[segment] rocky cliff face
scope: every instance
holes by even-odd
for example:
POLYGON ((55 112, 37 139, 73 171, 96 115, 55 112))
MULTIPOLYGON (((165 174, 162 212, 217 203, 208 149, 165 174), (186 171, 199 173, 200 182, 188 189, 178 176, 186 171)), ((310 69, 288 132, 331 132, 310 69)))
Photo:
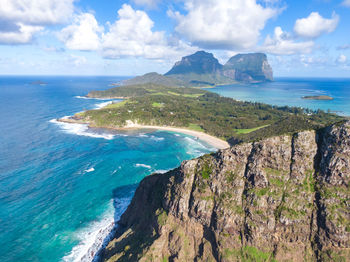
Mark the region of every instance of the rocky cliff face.
POLYGON ((213 55, 213 54, 205 52, 206 51, 199 51, 193 54, 182 58, 182 60, 178 62, 176 62, 172 69, 164 75, 185 74, 193 73, 198 74, 214 74, 219 70, 223 67, 222 66, 218 61, 213 55))
POLYGON ((102 257, 105 261, 288 261, 348 261, 350 256, 350 193, 349 189, 350 171, 350 122, 339 125, 334 125, 319 132, 305 131, 294 135, 269 138, 259 142, 243 144, 189 161, 185 161, 180 167, 165 174, 155 174, 144 179, 140 184, 130 205, 121 218, 119 231, 103 252, 102 257))
POLYGON ((273 74, 272 69, 268 62, 266 54, 260 53, 252 53, 250 54, 239 54, 230 58, 228 62, 223 66, 222 72, 225 76, 236 79, 238 81, 254 82, 255 81, 261 82, 262 81, 273 81, 273 74))

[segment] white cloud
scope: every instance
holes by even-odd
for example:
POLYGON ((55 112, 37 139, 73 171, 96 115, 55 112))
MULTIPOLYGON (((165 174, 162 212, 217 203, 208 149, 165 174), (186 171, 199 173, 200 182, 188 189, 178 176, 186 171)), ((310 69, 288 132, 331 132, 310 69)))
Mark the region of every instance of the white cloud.
POLYGON ((34 34, 44 29, 45 26, 66 22, 73 12, 74 8, 73 4, 74 0, 0 0, 0 44, 25 44, 32 41, 34 34))
POLYGON ((73 12, 73 4, 74 0, 0 0, 0 16, 3 20, 7 20, 12 21, 35 25, 54 24, 60 23, 66 21, 70 17, 73 12))
POLYGON ((161 0, 132 0, 136 5, 145 6, 149 8, 154 8, 158 5, 161 0))
POLYGON ((107 33, 102 36, 102 50, 104 57, 113 59, 115 58, 131 56, 134 57, 141 57, 153 59, 166 59, 175 55, 177 56, 194 49, 182 41, 175 38, 171 39, 168 39, 163 31, 154 31, 152 30, 154 23, 149 17, 146 12, 138 10, 134 10, 130 5, 124 4, 118 12, 118 19, 113 24, 109 24, 109 29, 107 33))
POLYGON ((294 30, 296 34, 302 37, 309 38, 315 38, 321 35, 321 34, 333 32, 336 28, 338 24, 339 20, 339 16, 336 14, 334 12, 331 19, 327 19, 320 16, 318 12, 312 12, 307 18, 297 19, 295 23, 294 30))
POLYGON ((276 27, 274 31, 274 35, 273 37, 267 36, 263 45, 260 49, 271 54, 280 55, 289 55, 307 53, 313 52, 312 51, 314 45, 314 41, 299 42, 295 42, 291 36, 287 33, 286 33, 282 31, 281 27, 276 27))
POLYGON ((98 25, 98 23, 95 18, 93 14, 88 13, 85 13, 75 16, 73 24, 68 26, 64 28, 59 32, 58 37, 61 41, 65 43, 66 47, 70 49, 77 50, 87 51, 98 50, 100 46, 100 39, 99 35, 103 32, 104 28, 98 25))
POLYGON ((347 57, 343 54, 339 55, 339 56, 336 61, 339 63, 343 64, 347 61, 347 57))
POLYGON ((258 41, 260 35, 260 31, 264 28, 267 21, 278 13, 278 9, 264 7, 253 0, 186 0, 184 8, 188 12, 184 14, 169 11, 168 15, 176 19, 177 21, 176 31, 194 44, 204 48, 215 49, 247 49, 253 47, 258 41))
POLYGON ((344 0, 342 3, 343 6, 350 7, 350 0, 344 0))
POLYGON ((34 26, 26 25, 21 23, 17 23, 18 29, 13 31, 1 31, 0 29, 0 43, 5 44, 25 44, 32 41, 33 35, 38 32, 39 32, 44 29, 42 26, 34 26))

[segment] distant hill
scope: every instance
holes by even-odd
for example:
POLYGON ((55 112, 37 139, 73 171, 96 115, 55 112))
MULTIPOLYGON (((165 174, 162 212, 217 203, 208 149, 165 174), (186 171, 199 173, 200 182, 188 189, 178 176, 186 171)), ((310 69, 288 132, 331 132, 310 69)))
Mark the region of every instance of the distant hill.
POLYGON ((154 83, 165 86, 184 86, 187 84, 186 83, 180 80, 162 75, 155 72, 151 72, 141 76, 138 76, 134 78, 126 80, 121 83, 124 85, 137 85, 141 84, 154 83))
POLYGON ((231 57, 225 65, 220 64, 213 54, 203 51, 199 51, 191 55, 183 57, 180 61, 176 62, 172 68, 167 73, 163 75, 156 73, 149 73, 123 82, 124 85, 130 85, 151 83, 169 86, 197 87, 221 85, 224 84, 230 84, 238 82, 258 82, 273 81, 273 74, 272 69, 268 62, 266 54, 261 53, 239 54, 231 57))

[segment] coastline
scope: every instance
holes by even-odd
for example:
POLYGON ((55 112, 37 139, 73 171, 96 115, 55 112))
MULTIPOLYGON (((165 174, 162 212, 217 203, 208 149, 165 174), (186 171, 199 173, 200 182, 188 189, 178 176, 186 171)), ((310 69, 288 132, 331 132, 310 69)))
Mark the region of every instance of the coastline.
POLYGON ((186 134, 189 135, 196 137, 200 140, 204 141, 210 145, 218 149, 223 149, 228 148, 230 147, 229 143, 221 139, 202 132, 192 130, 178 127, 164 126, 159 126, 141 125, 134 123, 130 121, 125 127, 121 128, 122 129, 152 129, 159 130, 168 131, 186 134))
POLYGON ((221 139, 211 135, 201 132, 179 127, 163 126, 140 125, 129 120, 125 126, 117 128, 118 127, 106 127, 94 126, 89 123, 73 119, 69 117, 61 118, 56 121, 68 123, 82 124, 86 124, 90 127, 104 128, 108 129, 121 130, 144 129, 150 129, 167 131, 180 133, 188 135, 193 136, 201 140, 218 149, 224 149, 230 147, 229 143, 221 139))

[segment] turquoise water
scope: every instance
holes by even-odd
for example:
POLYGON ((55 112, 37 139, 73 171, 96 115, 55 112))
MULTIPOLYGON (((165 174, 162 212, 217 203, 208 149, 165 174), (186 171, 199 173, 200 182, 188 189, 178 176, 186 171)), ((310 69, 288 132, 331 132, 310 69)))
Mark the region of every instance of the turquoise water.
MULTIPOLYGON (((209 146, 188 136, 166 132, 151 132, 144 131, 123 133, 88 128, 82 125, 56 123, 55 119, 87 109, 99 107, 111 101, 104 101, 82 98, 88 91, 107 89, 111 83, 123 80, 119 77, 0 77, 0 244, 1 248, 0 261, 74 261, 94 254, 103 239, 130 201, 136 187, 142 178, 156 171, 164 172, 179 165, 183 161, 214 150, 209 146), (44 86, 29 84, 37 79, 49 83, 44 86)), ((256 101, 279 105, 288 105, 335 111, 350 116, 350 79, 289 79, 283 78, 270 83, 247 85, 236 85, 214 88, 209 90, 240 100, 256 101), (302 100, 300 96, 321 94, 331 95, 336 99, 332 101, 318 101, 302 100)))
POLYGON ((206 144, 187 136, 166 132, 152 132, 142 131, 131 133, 120 133, 96 129, 90 129, 82 125, 56 123, 55 119, 87 109, 95 108, 108 101, 80 98, 91 90, 107 89, 109 84, 123 79, 116 77, 21 77, 0 77, 0 244, 1 248, 0 261, 73 261, 81 258, 87 253, 91 256, 99 246, 90 247, 98 238, 102 241, 112 224, 127 206, 139 181, 156 170, 161 172, 178 166, 182 161, 215 150, 206 144), (44 86, 28 84, 36 80, 41 80, 48 83, 44 86))
POLYGON ((221 86, 208 89, 210 91, 215 92, 223 96, 231 97, 239 100, 246 101, 261 102, 274 105, 282 106, 286 105, 314 109, 314 110, 321 109, 325 111, 332 111, 342 115, 350 116, 350 79, 309 78, 276 78, 274 82, 261 83, 257 84, 240 84, 225 86, 221 86), (330 101, 310 100, 301 99, 302 96, 329 95, 335 99, 330 101))

